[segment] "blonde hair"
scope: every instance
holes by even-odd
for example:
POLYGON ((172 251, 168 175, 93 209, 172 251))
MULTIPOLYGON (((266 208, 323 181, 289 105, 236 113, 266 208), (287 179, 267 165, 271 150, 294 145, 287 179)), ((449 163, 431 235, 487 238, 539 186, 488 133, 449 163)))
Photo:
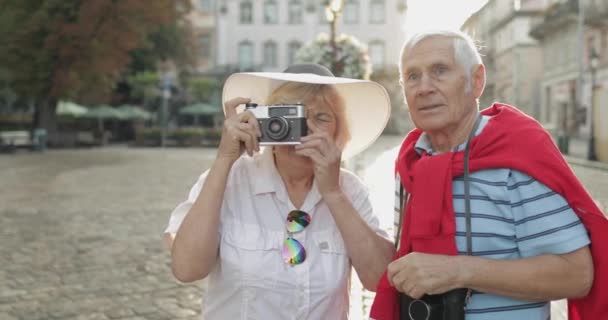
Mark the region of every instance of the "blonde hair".
POLYGON ((351 137, 346 116, 346 110, 345 101, 334 86, 326 84, 316 84, 293 82, 288 82, 275 89, 265 103, 270 104, 315 103, 326 106, 333 112, 336 118, 336 131, 334 137, 335 141, 339 148, 343 149, 351 137))

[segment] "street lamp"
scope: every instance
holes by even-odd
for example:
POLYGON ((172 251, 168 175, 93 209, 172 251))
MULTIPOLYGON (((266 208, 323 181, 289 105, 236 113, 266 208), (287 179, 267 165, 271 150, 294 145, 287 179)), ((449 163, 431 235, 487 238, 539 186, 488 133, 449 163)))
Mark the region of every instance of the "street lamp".
POLYGON ((590 114, 590 130, 588 152, 588 160, 597 161, 597 156, 595 148, 595 142, 594 121, 595 123, 594 114, 594 96, 596 85, 596 73, 599 61, 599 57, 594 47, 592 47, 590 53, 589 59, 591 78, 591 91, 590 114))
POLYGON ((326 18, 330 25, 330 44, 332 51, 331 71, 336 74, 337 47, 336 42, 336 24, 344 4, 344 0, 325 0, 325 12, 326 18))
POLYGON ((160 123, 161 131, 161 147, 165 147, 167 143, 167 136, 168 112, 168 106, 169 100, 171 96, 172 78, 170 73, 165 71, 162 77, 161 87, 162 91, 162 98, 160 123))

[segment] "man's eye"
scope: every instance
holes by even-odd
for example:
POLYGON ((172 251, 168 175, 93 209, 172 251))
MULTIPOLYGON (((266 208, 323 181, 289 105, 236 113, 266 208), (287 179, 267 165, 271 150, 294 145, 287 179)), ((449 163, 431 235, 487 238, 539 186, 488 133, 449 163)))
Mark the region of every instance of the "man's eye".
POLYGON ((444 74, 447 70, 448 69, 444 66, 437 66, 435 69, 435 74, 439 75, 444 74))
POLYGON ((411 74, 410 73, 407 77, 407 80, 414 81, 412 80, 417 80, 418 78, 418 74, 414 73, 411 74))

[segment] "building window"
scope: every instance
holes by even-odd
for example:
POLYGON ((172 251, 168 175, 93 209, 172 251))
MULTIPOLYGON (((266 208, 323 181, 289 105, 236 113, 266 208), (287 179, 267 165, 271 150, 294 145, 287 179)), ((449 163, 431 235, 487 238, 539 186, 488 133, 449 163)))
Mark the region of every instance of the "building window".
POLYGON ((376 24, 380 24, 385 22, 385 1, 383 0, 371 0, 370 3, 370 23, 376 24))
POLYGON ((240 23, 243 24, 252 24, 253 22, 253 5, 251 1, 242 1, 240 4, 240 23))
POLYGON ((328 24, 326 12, 326 6, 321 4, 318 5, 319 10, 318 11, 319 19, 319 23, 322 24, 328 24))
POLYGON ((212 0, 199 0, 198 2, 199 6, 199 10, 205 12, 212 12, 213 10, 213 4, 212 0))
POLYGON ((514 0, 513 3, 513 7, 515 11, 520 11, 521 9, 521 0, 514 0))
POLYGON ((268 67, 272 68, 277 66, 277 44, 272 41, 268 41, 264 43, 263 52, 263 61, 264 67, 268 67))
POLYGON ((379 40, 377 40, 369 43, 369 47, 368 45, 369 51, 370 59, 373 66, 383 66, 385 62, 384 56, 385 54, 385 46, 383 42, 379 40))
POLYGON ((200 56, 203 58, 209 58, 211 55, 211 39, 210 35, 201 35, 199 45, 200 43, 200 56))
POLYGON ((278 22, 278 9, 277 2, 273 0, 268 0, 264 2, 264 23, 267 24, 277 24, 278 22))
POLYGON ((254 55, 253 44, 248 41, 244 41, 239 43, 238 50, 238 60, 240 70, 245 70, 253 68, 253 61, 254 55))
POLYGON ((288 5, 288 23, 291 24, 302 24, 302 10, 303 10, 301 1, 299 0, 291 0, 288 5))
POLYGON ((357 0, 348 0, 345 2, 343 14, 344 23, 347 24, 358 24, 359 22, 359 1, 357 0))
POLYGON ((302 46, 300 42, 294 41, 293 41, 289 43, 288 48, 288 55, 287 53, 288 61, 288 65, 291 65, 295 63, 296 61, 296 55, 298 51, 301 47, 302 46))

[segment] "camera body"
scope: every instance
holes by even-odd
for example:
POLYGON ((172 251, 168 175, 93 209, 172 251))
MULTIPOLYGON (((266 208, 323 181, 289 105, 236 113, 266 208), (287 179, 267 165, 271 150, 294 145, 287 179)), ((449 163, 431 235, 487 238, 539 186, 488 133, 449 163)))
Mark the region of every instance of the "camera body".
POLYGON ((399 297, 400 319, 405 320, 465 320, 465 312, 467 289, 461 288, 449 291, 442 294, 434 295, 425 295, 419 299, 414 299, 400 292, 399 297))
POLYGON ((258 121, 262 135, 259 139, 259 145, 294 145, 301 144, 301 137, 306 136, 308 132, 306 121, 305 105, 301 104, 260 105, 253 103, 247 103, 245 106, 248 111, 252 112, 258 121))

